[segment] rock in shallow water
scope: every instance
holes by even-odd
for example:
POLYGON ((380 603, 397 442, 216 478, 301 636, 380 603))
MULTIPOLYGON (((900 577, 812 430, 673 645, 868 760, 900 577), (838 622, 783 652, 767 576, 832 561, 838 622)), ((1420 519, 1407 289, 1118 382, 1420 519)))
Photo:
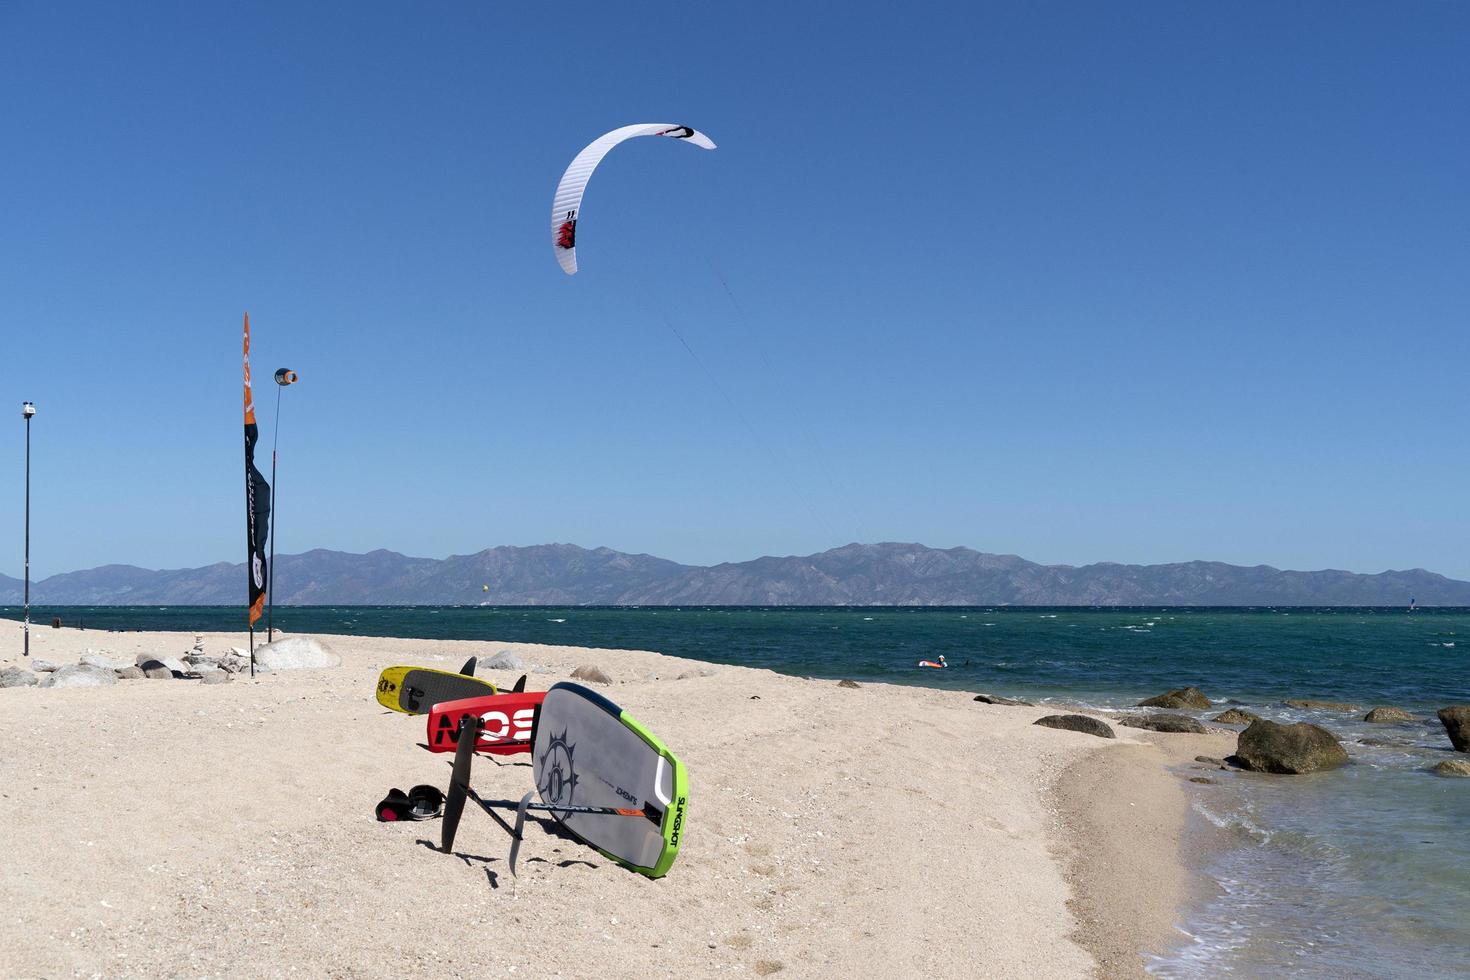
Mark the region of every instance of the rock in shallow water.
POLYGON ((1261 717, 1253 713, 1237 708, 1231 708, 1212 719, 1214 723, 1249 725, 1261 717))
POLYGON ((1364 722, 1377 723, 1384 723, 1410 721, 1416 720, 1412 715, 1400 708, 1388 706, 1382 706, 1371 709, 1364 717, 1364 722))
POLYGON ((1201 709, 1207 709, 1213 706, 1211 701, 1197 687, 1189 686, 1170 691, 1164 694, 1141 701, 1137 706, 1142 707, 1158 707, 1177 710, 1188 708, 1201 709))
POLYGON ((1458 705, 1440 709, 1437 714, 1447 733, 1454 748, 1461 752, 1470 752, 1470 705, 1458 705))
POLYGON ((1006 706, 1034 706, 1033 703, 1025 700, 1015 699, 981 693, 974 696, 974 701, 988 704, 1006 706))
POLYGON ((1254 771, 1279 774, 1301 774, 1340 767, 1349 761, 1348 755, 1334 735, 1321 727, 1305 723, 1283 725, 1262 719, 1255 722, 1239 736, 1235 760, 1241 765, 1254 771))
POLYGON ((1076 714, 1049 715, 1038 719, 1033 724, 1039 726, 1088 734, 1104 738, 1116 738, 1115 732, 1106 722, 1093 717, 1076 714))
POLYGON ((1207 730, 1198 720, 1187 716, 1174 714, 1155 714, 1153 715, 1135 715, 1125 716, 1119 723, 1126 727, 1169 733, 1205 734, 1207 730))
POLYGON ((1470 777, 1470 761, 1460 760, 1446 760, 1437 764, 1433 770, 1438 776, 1451 776, 1470 777))
POLYGON ((1283 702, 1286 706, 1300 709, 1351 712, 1361 710, 1361 706, 1351 703, 1337 702, 1309 699, 1288 699, 1283 702))

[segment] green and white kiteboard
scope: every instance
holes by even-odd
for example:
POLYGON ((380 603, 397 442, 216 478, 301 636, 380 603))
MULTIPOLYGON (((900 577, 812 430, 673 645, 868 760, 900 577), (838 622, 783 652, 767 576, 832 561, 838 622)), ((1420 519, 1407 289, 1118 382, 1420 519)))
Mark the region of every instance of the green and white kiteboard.
POLYGON ((537 792, 547 811, 578 838, 610 859, 651 878, 663 877, 675 861, 686 826, 688 809, 687 773, 683 764, 653 733, 607 698, 580 685, 562 681, 547 690, 532 732, 533 771, 537 792), (641 819, 612 813, 587 812, 582 809, 642 810, 641 819), (567 806, 579 807, 577 812, 558 809, 567 806))

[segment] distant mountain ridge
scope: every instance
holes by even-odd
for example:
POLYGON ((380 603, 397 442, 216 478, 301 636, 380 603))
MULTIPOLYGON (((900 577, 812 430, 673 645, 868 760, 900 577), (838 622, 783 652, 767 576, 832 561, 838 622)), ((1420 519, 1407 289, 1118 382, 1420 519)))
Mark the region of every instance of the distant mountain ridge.
MULTIPOLYGON (((1405 606, 1414 598, 1422 605, 1470 606, 1470 584, 1420 569, 1363 574, 1335 570, 1296 571, 1202 561, 1154 565, 1128 565, 1106 562, 1083 566, 1041 565, 1013 555, 989 554, 962 547, 937 549, 915 543, 852 544, 807 556, 764 557, 744 562, 695 567, 652 556, 564 544, 496 548, 440 559, 415 558, 384 550, 355 554, 320 549, 276 558, 276 600, 283 605, 820 605, 964 605, 1405 606)), ((229 605, 244 602, 244 564, 219 563, 199 568, 156 571, 116 564, 52 576, 32 584, 31 602, 38 605, 229 605)), ((0 605, 21 602, 21 581, 0 575, 0 605)))

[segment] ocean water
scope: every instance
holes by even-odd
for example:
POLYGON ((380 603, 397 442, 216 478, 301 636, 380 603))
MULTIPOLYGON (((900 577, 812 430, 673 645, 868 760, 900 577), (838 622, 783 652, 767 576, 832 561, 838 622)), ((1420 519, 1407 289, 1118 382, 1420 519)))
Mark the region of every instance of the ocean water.
MULTIPOLYGON (((1340 735, 1353 764, 1333 772, 1293 778, 1222 772, 1218 784, 1193 789, 1197 820, 1228 841, 1205 870, 1220 884, 1214 896, 1186 913, 1179 949, 1149 964, 1162 977, 1464 977, 1470 967, 1470 779, 1441 778, 1426 771, 1438 760, 1454 757, 1433 709, 1470 700, 1470 610, 1301 609, 845 608, 288 607, 275 610, 280 628, 300 632, 536 642, 649 650, 806 676, 886 681, 1121 708, 1171 688, 1193 683, 1212 697, 1282 721, 1311 720, 1340 735), (1398 705, 1420 716, 1414 723, 1370 726, 1360 718, 1375 705, 1398 705), (1317 698, 1362 704, 1355 713, 1298 711, 1280 704, 1284 698, 1317 698), (951 664, 944 672, 915 666, 942 653, 951 664)), ((52 615, 96 629, 231 630, 243 623, 243 609, 200 607, 35 607, 32 623, 49 623, 52 615)))

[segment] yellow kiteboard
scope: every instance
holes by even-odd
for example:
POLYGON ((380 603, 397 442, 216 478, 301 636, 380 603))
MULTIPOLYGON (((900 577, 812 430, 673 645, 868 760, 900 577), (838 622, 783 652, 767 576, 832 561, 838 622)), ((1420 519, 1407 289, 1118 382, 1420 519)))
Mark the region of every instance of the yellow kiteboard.
POLYGON ((381 673, 377 687, 377 701, 391 710, 414 715, 427 714, 435 704, 467 698, 497 694, 497 688, 492 682, 471 676, 476 661, 472 657, 460 673, 414 666, 390 666, 381 673))

